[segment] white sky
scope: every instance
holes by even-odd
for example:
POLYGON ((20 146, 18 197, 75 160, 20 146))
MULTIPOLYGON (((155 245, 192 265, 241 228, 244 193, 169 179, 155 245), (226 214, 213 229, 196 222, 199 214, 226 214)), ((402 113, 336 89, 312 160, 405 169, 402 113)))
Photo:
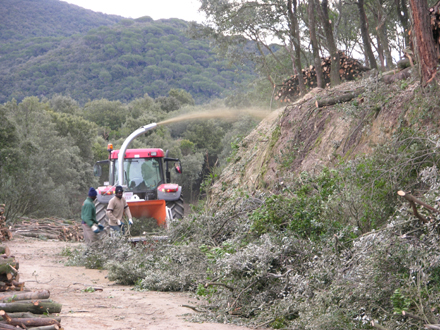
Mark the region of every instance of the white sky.
POLYGON ((138 18, 144 16, 150 16, 155 20, 165 18, 179 18, 188 21, 196 21, 200 23, 204 20, 204 15, 198 12, 200 5, 200 1, 196 0, 112 0, 62 0, 64 1, 88 9, 98 12, 120 16, 128 18, 138 18))

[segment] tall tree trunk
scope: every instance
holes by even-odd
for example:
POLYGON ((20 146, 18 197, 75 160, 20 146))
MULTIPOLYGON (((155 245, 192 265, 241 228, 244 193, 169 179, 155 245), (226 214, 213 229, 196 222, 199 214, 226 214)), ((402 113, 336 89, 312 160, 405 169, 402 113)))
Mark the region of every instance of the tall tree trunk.
POLYGON ((320 56, 319 51, 315 28, 315 11, 314 0, 309 0, 308 11, 309 28, 313 54, 315 70, 317 79, 317 87, 324 88, 324 82, 320 56))
POLYGON ((396 8, 398 17, 404 30, 404 34, 405 46, 407 49, 410 45, 409 34, 408 35, 409 29, 409 15, 407 5, 407 0, 395 0, 396 8))
POLYGON ((382 44, 380 39, 379 36, 376 36, 377 44, 377 52, 379 57, 380 65, 382 70, 385 71, 385 62, 384 57, 382 44))
POLYGON ((326 34, 327 43, 331 58, 331 70, 330 75, 331 85, 335 86, 339 85, 341 81, 339 73, 340 65, 339 60, 339 54, 336 45, 333 34, 331 22, 329 18, 328 9, 328 0, 322 0, 321 7, 318 5, 317 7, 319 15, 321 18, 324 28, 325 36, 326 34))
POLYGON ((301 96, 305 94, 305 88, 303 78, 301 62, 301 53, 299 37, 299 29, 296 14, 296 8, 297 0, 289 0, 287 1, 290 35, 290 39, 294 46, 295 62, 295 66, 297 70, 298 80, 298 84, 301 96))
POLYGON ((382 42, 386 58, 386 66, 389 70, 390 69, 393 67, 393 60, 388 40, 387 31, 385 24, 381 30, 383 34, 383 40, 382 42))
POLYGON ((393 60, 392 58, 388 40, 387 31, 385 21, 386 23, 387 15, 383 9, 383 0, 377 0, 375 4, 375 9, 373 13, 377 20, 377 25, 376 29, 378 38, 380 41, 382 48, 382 56, 384 56, 386 60, 386 65, 383 66, 391 70, 393 64, 393 60))
POLYGON ((363 44, 360 44, 360 47, 362 52, 364 56, 365 66, 370 68, 369 58, 368 57, 365 50, 363 48, 363 44))
POLYGON ((427 0, 410 0, 410 4, 413 20, 414 39, 415 49, 417 55, 421 80, 423 86, 425 86, 434 79, 437 72, 437 59, 429 16, 427 0))
POLYGON ((368 34, 367 21, 364 6, 364 0, 358 0, 357 4, 359 12, 360 20, 360 25, 362 40, 363 40, 364 50, 369 59, 370 67, 373 69, 377 69, 377 64, 369 41, 368 34))

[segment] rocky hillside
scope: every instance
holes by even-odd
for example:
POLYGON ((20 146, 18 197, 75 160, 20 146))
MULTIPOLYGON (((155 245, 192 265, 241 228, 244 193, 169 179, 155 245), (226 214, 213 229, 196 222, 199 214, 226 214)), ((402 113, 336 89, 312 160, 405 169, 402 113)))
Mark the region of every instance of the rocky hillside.
POLYGON ((398 129, 404 126, 427 129, 434 122, 427 118, 425 123, 415 119, 423 113, 431 112, 429 117, 438 118, 438 106, 434 103, 438 96, 434 93, 424 100, 424 109, 420 104, 421 100, 417 92, 419 85, 415 78, 387 86, 376 76, 370 76, 358 81, 345 83, 331 89, 313 89, 306 95, 293 103, 272 112, 250 135, 243 139, 229 166, 225 169, 214 187, 215 192, 221 194, 222 188, 226 185, 251 191, 268 189, 274 192, 285 182, 303 171, 319 172, 323 167, 335 165, 342 160, 353 159, 358 155, 369 154, 378 146, 389 140, 398 129), (350 101, 327 106, 317 106, 318 103, 355 93, 350 101))

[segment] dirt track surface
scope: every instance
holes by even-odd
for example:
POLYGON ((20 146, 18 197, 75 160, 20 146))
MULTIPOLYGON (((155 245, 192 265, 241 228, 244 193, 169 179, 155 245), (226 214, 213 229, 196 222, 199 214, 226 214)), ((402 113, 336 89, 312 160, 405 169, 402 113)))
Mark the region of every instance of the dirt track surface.
POLYGON ((19 262, 20 282, 25 282, 25 287, 34 291, 46 289, 50 291, 50 299, 62 304, 61 323, 64 329, 91 329, 134 330, 147 329, 156 330, 160 329, 229 330, 245 330, 249 328, 223 324, 211 323, 192 323, 185 320, 185 316, 194 312, 190 309, 180 305, 187 305, 196 306, 196 302, 184 293, 140 292, 131 290, 129 286, 116 285, 105 278, 107 271, 94 270, 81 267, 68 267, 63 265, 66 260, 60 253, 65 246, 73 249, 81 244, 16 237, 5 243, 19 262), (90 287, 102 288, 102 291, 88 292, 84 290, 90 287))

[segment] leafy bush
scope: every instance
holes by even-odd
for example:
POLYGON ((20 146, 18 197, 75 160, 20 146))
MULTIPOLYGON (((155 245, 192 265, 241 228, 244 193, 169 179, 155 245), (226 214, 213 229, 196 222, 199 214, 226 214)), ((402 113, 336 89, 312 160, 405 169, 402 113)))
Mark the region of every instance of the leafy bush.
POLYGON ((338 173, 334 170, 324 169, 319 176, 311 178, 307 173, 303 173, 301 181, 295 184, 290 188, 286 187, 283 192, 288 194, 270 196, 265 201, 262 207, 254 211, 250 218, 253 220, 252 229, 255 233, 260 235, 267 232, 274 232, 287 229, 303 238, 309 238, 315 240, 328 232, 333 233, 342 227, 342 224, 335 220, 329 221, 322 216, 324 205, 330 197, 336 194, 340 189, 339 185, 341 180, 338 173))

